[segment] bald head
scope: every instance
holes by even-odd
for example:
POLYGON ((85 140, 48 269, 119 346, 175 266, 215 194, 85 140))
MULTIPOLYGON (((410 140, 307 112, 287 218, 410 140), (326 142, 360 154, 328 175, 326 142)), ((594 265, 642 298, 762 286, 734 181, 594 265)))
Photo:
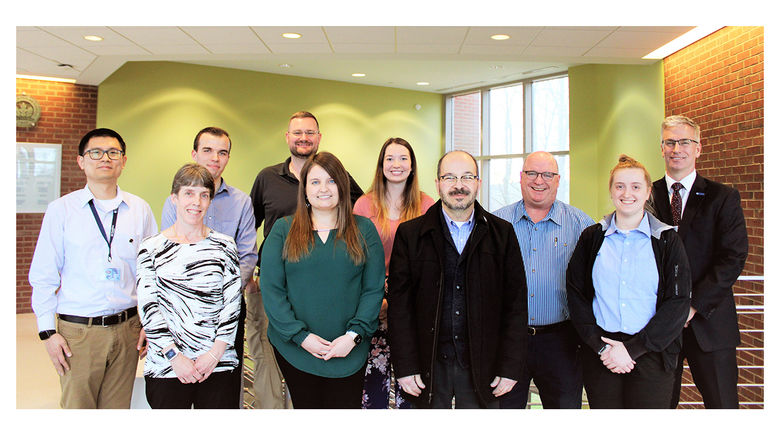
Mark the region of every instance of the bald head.
POLYGON ((560 178, 557 162, 554 156, 548 152, 544 151, 537 151, 528 155, 525 160, 523 166, 523 171, 521 174, 521 190, 526 210, 535 210, 545 214, 549 211, 557 196, 557 192, 560 178), (549 180, 544 177, 544 173, 551 174, 555 174, 549 180), (526 173, 531 171, 537 174, 532 177, 526 173))

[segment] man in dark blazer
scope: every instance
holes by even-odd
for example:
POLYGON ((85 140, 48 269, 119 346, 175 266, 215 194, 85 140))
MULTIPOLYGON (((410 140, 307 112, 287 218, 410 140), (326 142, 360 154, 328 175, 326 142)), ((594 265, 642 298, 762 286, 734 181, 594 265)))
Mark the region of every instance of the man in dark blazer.
POLYGON ((679 401, 683 359, 687 358, 694 382, 702 396, 706 408, 738 408, 736 347, 740 342, 736 310, 732 287, 743 269, 748 251, 748 238, 739 194, 736 189, 707 179, 696 173, 695 162, 701 153, 700 128, 693 120, 683 116, 669 116, 662 123, 661 151, 665 161, 666 176, 654 182, 651 201, 659 219, 669 224, 677 226, 689 259, 692 279, 692 300, 688 319, 683 330, 683 344, 677 367, 675 388, 670 406, 675 409, 679 401))
POLYGON ((472 156, 462 151, 452 151, 439 161, 436 185, 441 199, 422 216, 401 224, 397 231, 390 261, 388 285, 388 324, 393 367, 404 397, 418 408, 451 408, 454 396, 456 408, 499 408, 498 397, 510 391, 522 374, 527 353, 527 291, 521 251, 511 224, 487 212, 475 201, 480 185, 477 164, 472 156))

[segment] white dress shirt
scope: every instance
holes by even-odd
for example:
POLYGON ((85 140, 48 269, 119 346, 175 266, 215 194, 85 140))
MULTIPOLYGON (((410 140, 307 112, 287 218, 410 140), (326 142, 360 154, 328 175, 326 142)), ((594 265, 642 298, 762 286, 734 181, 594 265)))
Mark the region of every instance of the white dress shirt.
POLYGON ((29 281, 32 287, 32 306, 37 318, 39 331, 55 329, 55 313, 89 317, 114 314, 137 305, 136 290, 136 259, 138 249, 143 239, 157 233, 157 226, 150 207, 143 199, 117 188, 117 199, 95 202, 96 210, 103 224, 106 236, 110 237, 114 209, 118 207, 116 226, 111 248, 111 262, 108 261, 108 245, 97 225, 89 204, 94 196, 87 186, 50 202, 45 213, 29 272, 29 281), (106 270, 113 269, 118 280, 107 279, 106 270))
MULTIPOLYGON (((681 211, 680 218, 682 218, 690 191, 695 180, 697 175, 695 170, 688 175, 679 181, 684 187, 680 190, 680 194, 682 202, 682 207, 681 211)), ((677 181, 671 177, 667 174, 665 174, 665 181, 667 186, 670 205, 674 191, 671 186, 677 181)))

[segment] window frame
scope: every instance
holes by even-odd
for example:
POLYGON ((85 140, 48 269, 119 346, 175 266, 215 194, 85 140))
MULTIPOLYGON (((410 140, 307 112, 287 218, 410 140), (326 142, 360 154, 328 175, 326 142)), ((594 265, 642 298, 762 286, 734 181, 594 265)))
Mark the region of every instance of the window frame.
MULTIPOLYGON (((458 96, 462 96, 479 92, 480 96, 479 155, 474 156, 477 162, 480 179, 483 183, 477 199, 486 209, 490 207, 484 201, 490 199, 490 184, 484 184, 485 178, 490 175, 490 160, 497 159, 511 159, 520 158, 525 159, 533 150, 533 83, 561 78, 568 78, 568 71, 538 76, 459 91, 445 95, 445 152, 453 151, 454 128, 453 123, 453 99, 458 96), (500 154, 494 155, 490 154, 490 90, 514 86, 523 84, 523 153, 500 154)), ((549 151, 554 156, 570 156, 571 150, 571 143, 566 151, 549 151)))

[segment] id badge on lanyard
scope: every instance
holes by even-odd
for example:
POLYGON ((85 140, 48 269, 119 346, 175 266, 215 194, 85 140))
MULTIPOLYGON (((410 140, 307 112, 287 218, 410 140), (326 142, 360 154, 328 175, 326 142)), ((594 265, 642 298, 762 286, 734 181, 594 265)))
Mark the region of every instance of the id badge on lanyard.
POLYGON ((101 280, 105 280, 113 282, 121 282, 122 276, 122 265, 118 262, 112 261, 111 246, 114 237, 118 212, 119 208, 114 209, 111 227, 109 236, 107 235, 101 221, 94 204, 93 200, 89 200, 89 204, 96 223, 108 247, 108 252, 106 260, 102 264, 103 268, 101 276, 100 275, 101 280))

